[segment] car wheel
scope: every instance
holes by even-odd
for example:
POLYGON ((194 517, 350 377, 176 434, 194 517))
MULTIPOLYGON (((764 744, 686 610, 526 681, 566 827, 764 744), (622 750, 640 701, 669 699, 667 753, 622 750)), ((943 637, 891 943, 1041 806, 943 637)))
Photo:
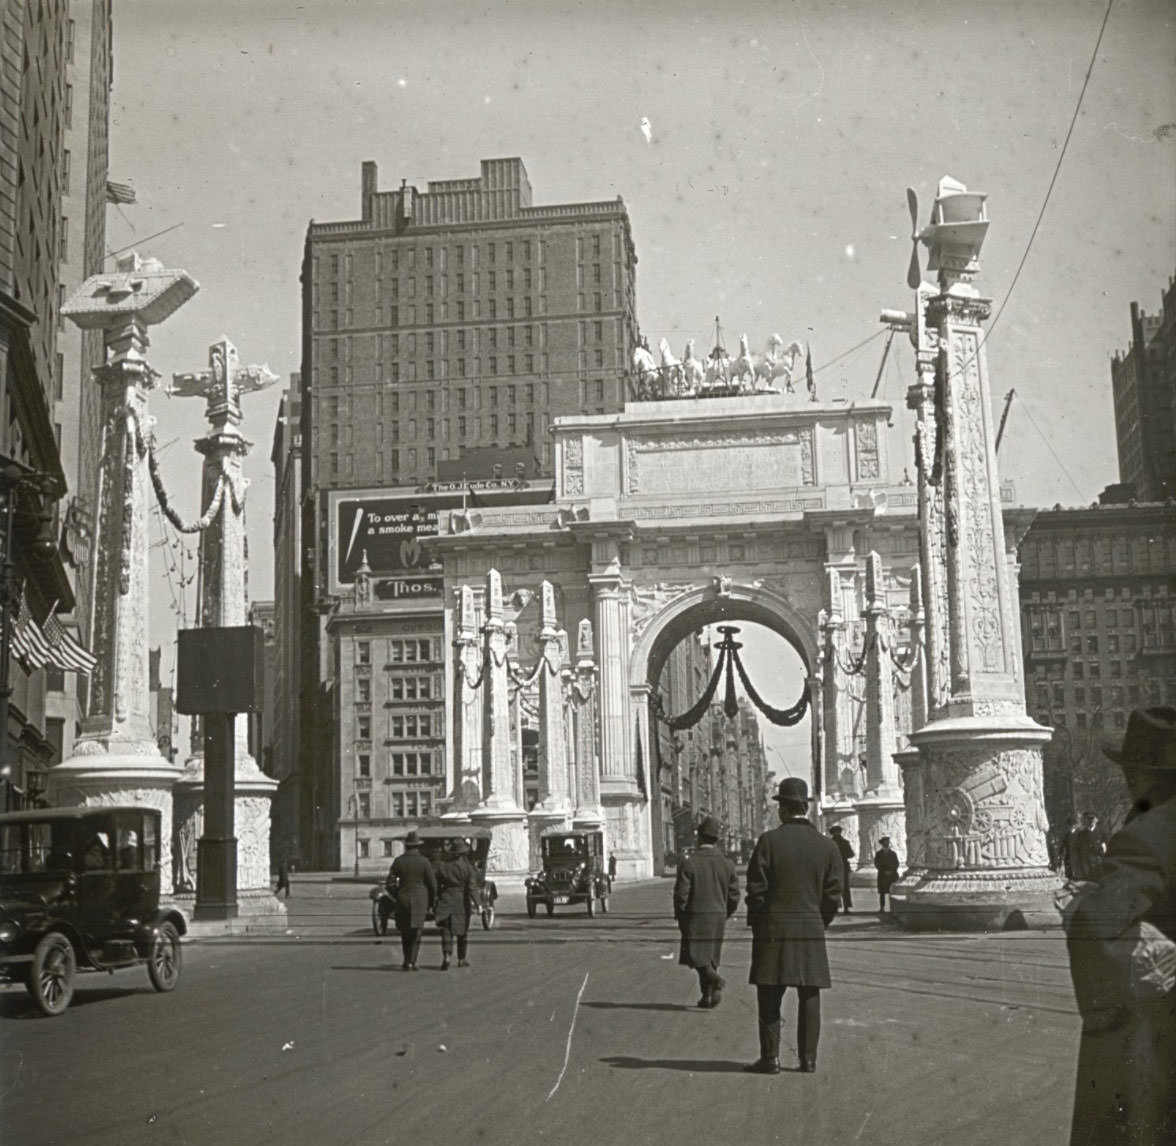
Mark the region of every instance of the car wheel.
POLYGON ((481 920, 483 929, 488 930, 492 928, 495 917, 495 908, 491 905, 482 909, 481 914, 481 920))
POLYGON ((554 916, 555 905, 553 901, 548 901, 546 904, 546 912, 548 916, 554 916))
POLYGON ((371 921, 373 932, 377 937, 387 935, 389 915, 380 910, 380 903, 378 899, 372 902, 371 915, 371 921))
POLYGON ((35 950, 26 985, 28 990, 39 1009, 46 1015, 53 1016, 63 1013, 68 1007, 73 995, 76 975, 76 958, 72 945, 67 937, 57 932, 49 932, 40 941, 35 950))
POLYGON ((529 918, 534 919, 537 913, 537 905, 535 901, 529 898, 527 899, 527 913, 529 918))
POLYGON ((587 908, 587 913, 589 918, 595 917, 596 913, 596 900, 594 894, 590 893, 587 898, 586 902, 587 908))
POLYGON ((606 895, 600 897, 600 906, 601 912, 607 914, 609 911, 609 897, 606 895))
POLYGON ((174 924, 165 921, 153 935, 147 966, 150 982, 157 992, 169 992, 175 989, 180 977, 182 962, 182 954, 179 934, 174 924))

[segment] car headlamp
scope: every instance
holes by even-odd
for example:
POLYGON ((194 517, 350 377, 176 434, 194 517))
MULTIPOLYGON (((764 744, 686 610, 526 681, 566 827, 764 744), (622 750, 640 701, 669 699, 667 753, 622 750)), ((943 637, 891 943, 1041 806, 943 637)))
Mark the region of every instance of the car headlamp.
POLYGON ((18 924, 10 920, 6 920, 0 923, 0 943, 11 943, 17 938, 20 932, 20 928, 18 924))

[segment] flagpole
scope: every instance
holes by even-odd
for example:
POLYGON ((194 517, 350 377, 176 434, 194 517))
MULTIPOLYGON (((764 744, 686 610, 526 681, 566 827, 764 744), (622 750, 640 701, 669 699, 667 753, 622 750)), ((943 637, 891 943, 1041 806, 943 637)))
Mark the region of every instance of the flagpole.
POLYGON ((12 689, 10 684, 11 630, 12 551, 13 531, 12 525, 15 482, 5 471, 0 478, 4 515, 4 545, 3 560, 0 566, 0 775, 4 782, 4 808, 6 812, 11 810, 13 782, 8 756, 9 742, 9 712, 12 689))

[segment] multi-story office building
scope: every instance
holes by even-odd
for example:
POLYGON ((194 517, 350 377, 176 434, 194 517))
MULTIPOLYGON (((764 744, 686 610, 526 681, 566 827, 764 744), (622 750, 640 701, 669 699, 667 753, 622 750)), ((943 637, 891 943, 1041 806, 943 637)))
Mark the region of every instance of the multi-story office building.
POLYGON ((1134 488, 1134 497, 1140 502, 1154 502, 1176 497, 1176 278, 1163 293, 1160 313, 1152 316, 1141 311, 1137 302, 1131 302, 1131 343, 1126 353, 1114 357, 1111 364, 1120 482, 1134 488))
POLYGON ((1111 821, 1123 816, 1127 797, 1117 770, 1105 761, 1102 746, 1121 740, 1131 708, 1142 705, 1176 704, 1176 508, 1169 504, 1106 504, 1084 509, 1055 509, 1038 512, 1021 543, 1020 599, 1028 711, 1036 720, 1055 729, 1045 757, 1046 803, 1052 827, 1057 830, 1088 809, 1111 821))
MULTIPOLYGON (((11 548, 4 556, 12 571, 7 602, 9 623, 23 594, 33 618, 40 622, 51 609, 66 615, 75 607, 74 580, 84 589, 88 555, 82 531, 67 532, 59 546, 59 498, 76 495, 95 467, 87 462, 97 437, 86 432, 87 411, 80 390, 87 344, 63 332, 60 311, 64 295, 98 264, 102 253, 111 49, 109 0, 6 0, 0 8, 0 299, 0 451, 4 458, 4 504, 11 513, 11 548)), ((6 661, 1 689, 8 715, 0 720, 7 801, 43 787, 46 769, 69 751, 80 712, 72 675, 41 668, 27 674, 15 658, 6 661)), ((6 623, 4 657, 8 657, 10 629, 6 623)))
MULTIPOLYGON (((301 396, 301 572, 297 618, 277 594, 278 627, 300 626, 297 638, 278 637, 298 649, 300 851, 314 862, 329 862, 341 852, 337 829, 350 797, 357 808, 361 791, 342 776, 332 723, 350 703, 362 674, 344 682, 337 673, 352 673, 353 660, 342 655, 343 625, 333 622, 339 599, 328 564, 331 490, 428 493, 443 476, 475 478, 465 460, 478 451, 501 451, 527 484, 551 477, 550 420, 565 413, 609 413, 623 407, 626 371, 636 342, 635 252, 622 200, 535 206, 523 162, 513 159, 483 160, 478 178, 429 182, 424 193, 406 183, 391 191, 379 191, 375 163, 362 165, 359 219, 309 225, 304 249, 301 396)), ((388 600, 387 641, 430 641, 430 654, 446 655, 440 644, 438 602, 415 597, 388 600)), ((403 815, 421 814, 422 793, 443 785, 431 782, 419 791, 403 791, 403 815)))

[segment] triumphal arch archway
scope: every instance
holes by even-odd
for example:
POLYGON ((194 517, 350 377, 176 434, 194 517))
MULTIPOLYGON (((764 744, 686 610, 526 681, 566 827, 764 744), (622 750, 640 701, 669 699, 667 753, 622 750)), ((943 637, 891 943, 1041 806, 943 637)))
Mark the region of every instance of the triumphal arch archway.
MULTIPOLYGON (((826 823, 841 821, 867 857, 881 833, 905 842, 900 770, 893 758, 927 712, 919 668, 921 633, 917 499, 903 460, 889 458, 886 432, 893 410, 882 401, 819 402, 804 394, 753 392, 735 396, 636 400, 618 414, 562 418, 554 426, 556 473, 554 503, 542 506, 460 509, 443 513, 432 549, 444 564, 447 631, 453 646, 448 814, 494 825, 499 870, 525 870, 534 832, 551 823, 603 826, 622 873, 638 877, 655 871, 649 796, 654 687, 673 646, 703 626, 728 621, 758 623, 778 633, 803 661, 811 719, 810 781, 826 823), (541 799, 525 808, 513 728, 525 685, 535 690, 550 675, 546 699, 533 702, 539 719, 558 726, 540 735, 541 799)), ((760 681, 761 690, 774 706, 794 702, 760 681)))

